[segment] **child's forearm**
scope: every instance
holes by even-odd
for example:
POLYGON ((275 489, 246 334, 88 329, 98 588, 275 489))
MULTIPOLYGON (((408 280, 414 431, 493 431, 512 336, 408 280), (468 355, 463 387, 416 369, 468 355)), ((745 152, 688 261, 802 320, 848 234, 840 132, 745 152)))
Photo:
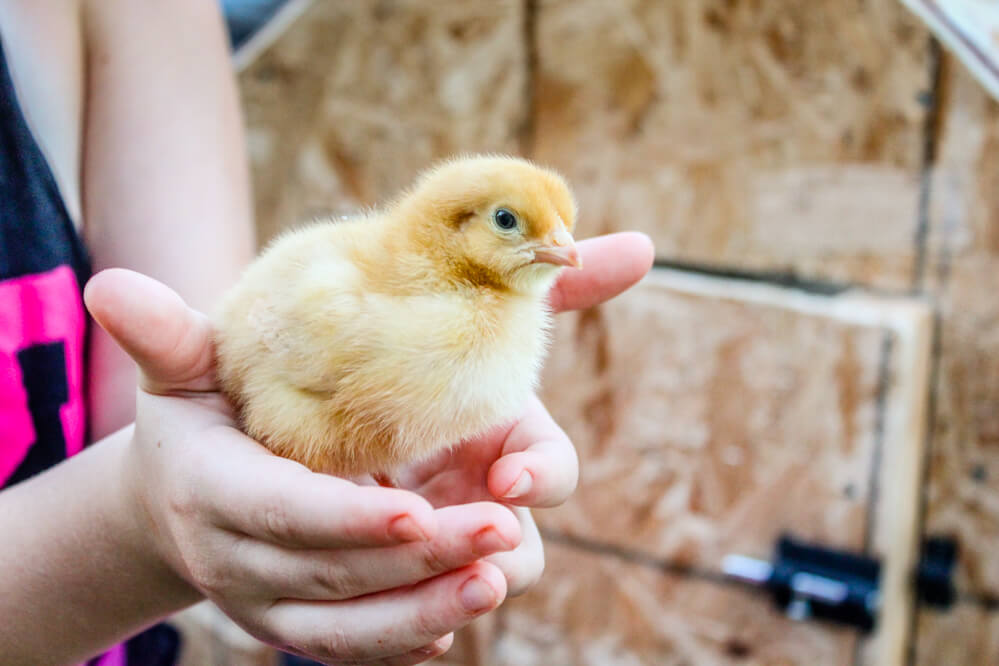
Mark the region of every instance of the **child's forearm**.
POLYGON ((4 545, 0 553, 0 662, 6 664, 62 664, 82 661, 168 614, 196 602, 201 596, 159 559, 148 532, 124 470, 125 452, 131 436, 131 427, 117 433, 41 475, 0 493, 0 531, 4 545))
MULTIPOLYGON (((116 0, 82 0, 85 50, 87 54, 82 173, 84 232, 96 271, 109 267, 127 267, 171 285, 194 309, 207 313, 253 255, 254 247, 248 166, 239 101, 224 25, 217 2, 174 0, 167 2, 123 2, 116 0)), ((135 366, 100 329, 93 331, 89 362, 90 428, 95 437, 101 437, 134 420, 135 366)))

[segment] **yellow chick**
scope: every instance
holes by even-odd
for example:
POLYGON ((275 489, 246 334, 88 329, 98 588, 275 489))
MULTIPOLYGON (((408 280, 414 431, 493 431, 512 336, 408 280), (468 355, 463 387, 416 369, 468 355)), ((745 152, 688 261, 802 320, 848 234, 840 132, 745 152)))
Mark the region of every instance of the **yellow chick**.
POLYGON ((422 459, 515 417, 535 388, 548 341, 551 318, 545 297, 562 266, 582 267, 572 235, 577 208, 568 186, 558 174, 514 157, 481 156, 454 159, 432 168, 384 210, 350 220, 321 222, 283 235, 256 260, 226 297, 216 318, 218 370, 223 389, 237 409, 244 430, 279 455, 299 461, 313 470, 344 476, 368 473, 385 478, 404 463, 422 459))

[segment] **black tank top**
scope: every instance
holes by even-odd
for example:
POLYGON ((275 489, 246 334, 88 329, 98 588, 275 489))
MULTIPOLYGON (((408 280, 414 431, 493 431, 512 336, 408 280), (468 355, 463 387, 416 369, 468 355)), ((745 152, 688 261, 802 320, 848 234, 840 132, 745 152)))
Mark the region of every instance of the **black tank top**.
MULTIPOLYGON (((87 320, 82 301, 82 287, 91 274, 88 256, 64 204, 53 175, 22 114, 0 42, 0 488, 17 483, 80 451, 87 440, 84 401, 84 366, 87 320)), ((146 666, 168 666, 176 662, 179 640, 176 630, 161 624, 88 663, 95 665, 128 664, 146 666)))

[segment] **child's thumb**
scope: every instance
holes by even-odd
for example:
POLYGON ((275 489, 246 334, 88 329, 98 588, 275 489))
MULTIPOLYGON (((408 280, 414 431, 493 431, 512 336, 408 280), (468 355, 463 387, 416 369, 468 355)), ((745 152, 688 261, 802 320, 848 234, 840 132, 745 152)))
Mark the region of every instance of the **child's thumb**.
POLYGON ((137 363, 141 371, 140 383, 143 389, 155 393, 168 393, 178 391, 206 391, 215 389, 212 336, 212 327, 205 316, 189 308, 177 294, 163 284, 141 274, 123 269, 108 269, 97 274, 87 284, 84 291, 84 301, 95 320, 137 363))

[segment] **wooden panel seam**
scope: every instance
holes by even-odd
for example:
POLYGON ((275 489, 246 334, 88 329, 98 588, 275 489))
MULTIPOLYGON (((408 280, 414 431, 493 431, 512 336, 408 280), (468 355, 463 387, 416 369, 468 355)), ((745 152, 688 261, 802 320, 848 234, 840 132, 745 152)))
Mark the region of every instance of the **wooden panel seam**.
POLYGON ((933 320, 931 306, 920 298, 881 298, 862 292, 848 292, 834 298, 764 284, 718 279, 657 267, 656 271, 678 291, 784 308, 804 314, 827 317, 849 323, 883 329, 893 335, 896 370, 892 385, 897 394, 883 414, 884 428, 896 444, 884 446, 879 474, 880 501, 875 508, 874 547, 883 550, 880 617, 878 628, 865 652, 874 653, 878 666, 903 666, 910 639, 915 606, 913 579, 919 552, 919 503, 921 475, 925 449, 933 320))

